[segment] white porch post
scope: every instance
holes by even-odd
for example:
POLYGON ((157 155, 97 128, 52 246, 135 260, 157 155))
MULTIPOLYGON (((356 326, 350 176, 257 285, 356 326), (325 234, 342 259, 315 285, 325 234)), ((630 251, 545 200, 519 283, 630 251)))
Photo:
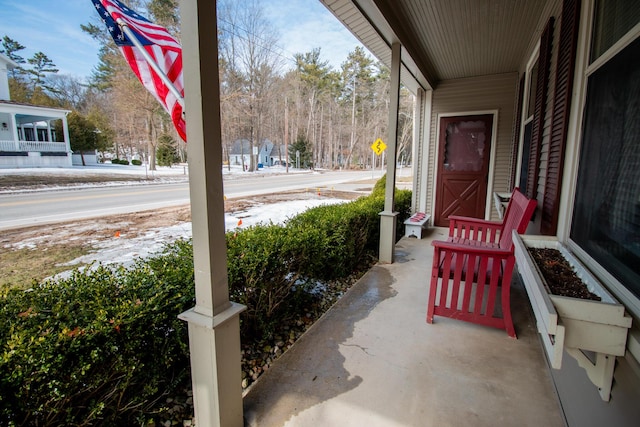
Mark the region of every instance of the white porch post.
POLYGON ((245 307, 229 301, 225 239, 220 110, 216 13, 216 2, 207 0, 181 1, 182 37, 189 166, 189 172, 193 238, 196 305, 193 309, 181 314, 180 318, 188 322, 192 379, 196 424, 200 426, 243 426, 243 418, 240 355, 239 315, 245 307))
POLYGON ((419 165, 419 167, 414 167, 414 179, 413 183, 414 193, 414 205, 419 212, 426 212, 428 203, 427 199, 428 191, 429 163, 429 156, 431 129, 432 96, 434 91, 418 89, 419 94, 416 98, 418 105, 415 112, 413 143, 414 145, 414 165, 419 165))
POLYGON ((412 159, 414 159, 412 164, 413 174, 412 207, 417 211, 425 212, 421 208, 420 210, 419 201, 420 201, 419 192, 420 188, 418 184, 419 182, 417 176, 424 166, 424 165, 415 159, 419 159, 422 148, 419 143, 419 140, 421 132, 423 104, 424 90, 419 87, 414 97, 413 110, 413 121, 412 144, 412 159))
POLYGON ((390 100, 388 134, 388 149, 386 179, 385 200, 384 211, 380 213, 381 220, 380 227, 380 236, 379 261, 383 263, 393 263, 396 233, 396 224, 398 212, 394 212, 396 169, 397 146, 398 114, 399 107, 401 44, 396 42, 392 46, 392 56, 390 90, 390 100))
MULTIPOLYGON (((68 166, 71 167, 73 166, 73 162, 72 151, 70 145, 70 139, 67 119, 66 114, 62 117, 63 133, 63 138, 65 142, 66 151, 68 154, 68 166)), ((49 141, 52 142, 51 138, 51 134, 49 131, 49 141)))
POLYGON ((51 124, 51 120, 48 120, 46 121, 47 125, 47 141, 49 142, 53 142, 52 139, 51 124))
POLYGON ((10 116, 11 127, 16 151, 20 151, 19 135, 18 132, 17 122, 15 118, 15 113, 11 113, 10 116))

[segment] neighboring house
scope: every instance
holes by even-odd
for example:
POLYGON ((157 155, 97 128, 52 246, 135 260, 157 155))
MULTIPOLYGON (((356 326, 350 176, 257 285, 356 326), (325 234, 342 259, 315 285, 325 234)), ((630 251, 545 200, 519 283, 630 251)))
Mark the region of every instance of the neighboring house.
POLYGON ((8 80, 8 71, 18 66, 14 61, 0 53, 0 168, 29 167, 72 167, 72 157, 66 116, 71 111, 65 110, 24 104, 11 101, 8 80), (58 120, 62 122, 63 135, 57 135, 54 129, 55 124, 58 120))
MULTIPOLYGON (((258 152, 257 156, 258 163, 264 166, 285 165, 286 159, 284 146, 276 145, 268 139, 264 139, 257 148, 258 148, 258 152)), ((231 165, 249 165, 251 160, 251 148, 250 141, 246 139, 240 139, 233 143, 229 152, 229 161, 231 165)))
POLYGON ((287 158, 285 147, 282 143, 277 145, 266 139, 261 146, 259 154, 259 162, 266 166, 274 166, 278 165, 282 166, 286 166, 288 156, 287 158))
MULTIPOLYGON (((387 170, 387 188, 395 183, 395 165, 397 104, 400 82, 415 95, 413 211, 429 212, 437 225, 447 225, 447 217, 454 214, 497 219, 492 193, 510 192, 517 185, 539 205, 527 233, 553 236, 573 251, 621 303, 633 321, 626 344, 626 354, 608 361, 610 372, 599 371, 593 361, 578 365, 567 353, 561 370, 550 370, 567 423, 572 426, 597 425, 638 426, 640 386, 640 2, 632 0, 320 0, 391 72, 389 160, 387 170), (604 402, 593 382, 612 371, 614 383, 610 402, 604 402)), ((238 360, 237 317, 243 308, 229 303, 224 268, 213 268, 215 247, 224 247, 223 220, 217 228, 210 222, 194 221, 194 259, 207 280, 196 280, 196 307, 187 319, 192 337, 191 358, 196 394, 217 389, 215 410, 220 419, 242 420, 242 409, 237 382, 226 380, 226 360, 238 360)), ((394 246, 392 195, 381 214, 380 260, 387 263, 387 245, 394 246)), ((192 197, 193 218, 206 218, 213 203, 222 204, 222 191, 200 192, 197 201, 192 197)), ((215 27, 215 17, 198 16, 196 7, 182 14, 183 29, 215 27)), ((220 107, 216 92, 210 91, 203 96, 203 106, 190 97, 187 108, 215 111, 220 107)), ((218 170, 190 169, 215 190, 223 185, 218 170)), ((198 55, 214 61, 202 47, 185 56, 185 68, 199 69, 198 55)), ((211 136, 202 124, 193 128, 201 131, 189 144, 200 144, 204 153, 217 145, 201 143, 211 136)), ((501 401, 508 405, 509 390, 498 390, 501 401)), ((537 373, 523 368, 522 381, 537 373)), ((469 412, 469 424, 479 421, 469 412)), ((469 355, 479 350, 469 346, 469 355)))
POLYGON ((230 165, 249 165, 251 161, 251 148, 250 141, 245 139, 241 139, 234 141, 228 153, 230 165))

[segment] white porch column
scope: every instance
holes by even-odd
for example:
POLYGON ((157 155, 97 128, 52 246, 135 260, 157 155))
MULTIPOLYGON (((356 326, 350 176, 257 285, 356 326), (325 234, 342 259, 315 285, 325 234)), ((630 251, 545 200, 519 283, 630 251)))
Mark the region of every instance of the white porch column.
MULTIPOLYGON (((416 97, 417 104, 415 113, 413 143, 414 145, 414 164, 420 167, 414 167, 413 187, 414 189, 414 205, 419 212, 427 212, 428 199, 427 201, 428 191, 429 165, 429 157, 431 129, 432 96, 434 91, 419 89, 419 96, 416 97)), ((433 211, 431 213, 433 218, 433 211)))
POLYGON ((240 356, 239 314, 245 307, 229 301, 226 253, 222 172, 222 160, 216 12, 216 2, 207 0, 181 1, 183 62, 184 72, 191 208, 192 218, 196 304, 194 308, 181 314, 180 318, 188 322, 192 379, 196 424, 200 426, 243 426, 243 418, 240 356))
POLYGON ((11 113, 10 116, 11 127, 16 151, 20 151, 19 137, 17 123, 15 117, 15 113, 11 113))
POLYGON ((48 142, 53 142, 52 139, 51 125, 51 121, 49 120, 46 121, 47 125, 47 138, 48 142))
MULTIPOLYGON (((68 154, 68 166, 71 167, 73 166, 73 162, 72 151, 70 145, 70 139, 67 119, 66 114, 62 117, 63 133, 63 138, 65 143, 66 151, 68 154)), ((49 131, 49 139, 51 143, 51 134, 49 131)))
POLYGON ((398 212, 394 212, 396 172, 397 142, 399 98, 400 85, 401 45, 397 42, 392 45, 392 56, 390 90, 390 101, 387 145, 388 149, 384 211, 380 213, 381 220, 380 231, 379 261, 383 263, 393 263, 396 233, 396 224, 398 212))
POLYGON ((419 145, 419 140, 422 129, 422 115, 424 90, 419 87, 414 97, 413 110, 413 121, 412 144, 412 157, 413 181, 412 202, 411 206, 416 210, 414 211, 424 212, 424 210, 420 209, 419 203, 420 199, 419 194, 420 190, 418 176, 424 165, 420 163, 417 159, 420 159, 420 154, 424 148, 419 145))

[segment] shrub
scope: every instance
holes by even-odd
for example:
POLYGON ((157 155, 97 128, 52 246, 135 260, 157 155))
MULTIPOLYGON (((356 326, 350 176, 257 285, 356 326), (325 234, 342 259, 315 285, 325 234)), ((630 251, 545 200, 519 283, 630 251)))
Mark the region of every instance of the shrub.
POLYGON ((379 235, 379 213, 382 209, 383 199, 369 196, 359 199, 349 203, 331 206, 322 206, 311 209, 293 218, 287 222, 287 228, 300 239, 299 249, 305 258, 301 271, 304 276, 315 279, 329 280, 348 275, 359 265, 364 262, 369 262, 374 255, 378 242, 373 240, 379 235))
MULTIPOLYGON (((140 425, 167 418, 166 398, 190 386, 187 325, 176 317, 195 305, 193 253, 191 242, 181 240, 167 246, 161 254, 135 263, 131 269, 99 267, 85 272, 75 272, 67 279, 43 282, 26 291, 17 288, 0 290, 0 408, 0 425, 140 425)), ((285 225, 264 224, 226 234, 230 298, 248 307, 241 317, 242 342, 258 342, 307 309, 318 296, 310 289, 319 280, 342 278, 369 266, 375 258, 379 236, 379 213, 384 207, 384 195, 375 193, 345 204, 314 208, 289 220, 285 225)), ((399 231, 409 214, 411 191, 396 191, 399 231)))
POLYGON ((258 338, 271 332, 278 323, 286 321, 306 297, 304 282, 299 281, 301 266, 305 260, 304 254, 299 251, 299 241, 287 228, 274 224, 254 226, 244 230, 227 234, 227 257, 230 299, 245 305, 247 309, 241 317, 241 327, 244 338, 258 338))
POLYGON ((132 166, 133 165, 139 166, 142 165, 142 161, 137 159, 133 159, 131 162, 132 166))
POLYGON ((0 361, 0 424, 31 425, 87 425, 96 423, 122 425, 140 424, 143 414, 159 414, 161 410, 160 398, 189 383, 187 330, 185 324, 177 318, 178 314, 192 307, 194 303, 193 268, 186 243, 177 243, 162 256, 147 263, 140 261, 131 269, 111 269, 101 266, 93 271, 76 272, 68 279, 44 282, 27 291, 6 289, 1 293, 0 318, 4 327, 0 330, 3 346, 0 361))
MULTIPOLYGON (((275 327, 300 311, 312 296, 307 291, 313 283, 347 277, 355 271, 370 266, 375 259, 378 250, 380 227, 379 213, 384 209, 384 195, 373 194, 345 204, 322 206, 310 209, 288 220, 285 225, 263 224, 227 234, 228 275, 231 299, 248 307, 241 317, 241 329, 244 338, 258 338, 269 334, 275 327)), ((409 215, 412 192, 396 190, 396 208, 399 212, 396 235, 398 239, 403 236, 403 222, 409 215)))

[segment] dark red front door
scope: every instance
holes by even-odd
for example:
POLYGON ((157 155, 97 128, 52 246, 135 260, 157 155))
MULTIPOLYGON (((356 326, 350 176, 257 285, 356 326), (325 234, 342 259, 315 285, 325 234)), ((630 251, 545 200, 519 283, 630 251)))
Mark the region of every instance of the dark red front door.
POLYGON ((445 117, 440 119, 439 153, 437 166, 438 174, 434 225, 439 226, 448 226, 447 218, 451 215, 459 215, 480 218, 484 217, 487 192, 487 187, 489 168, 490 146, 492 134, 492 115, 445 117))

